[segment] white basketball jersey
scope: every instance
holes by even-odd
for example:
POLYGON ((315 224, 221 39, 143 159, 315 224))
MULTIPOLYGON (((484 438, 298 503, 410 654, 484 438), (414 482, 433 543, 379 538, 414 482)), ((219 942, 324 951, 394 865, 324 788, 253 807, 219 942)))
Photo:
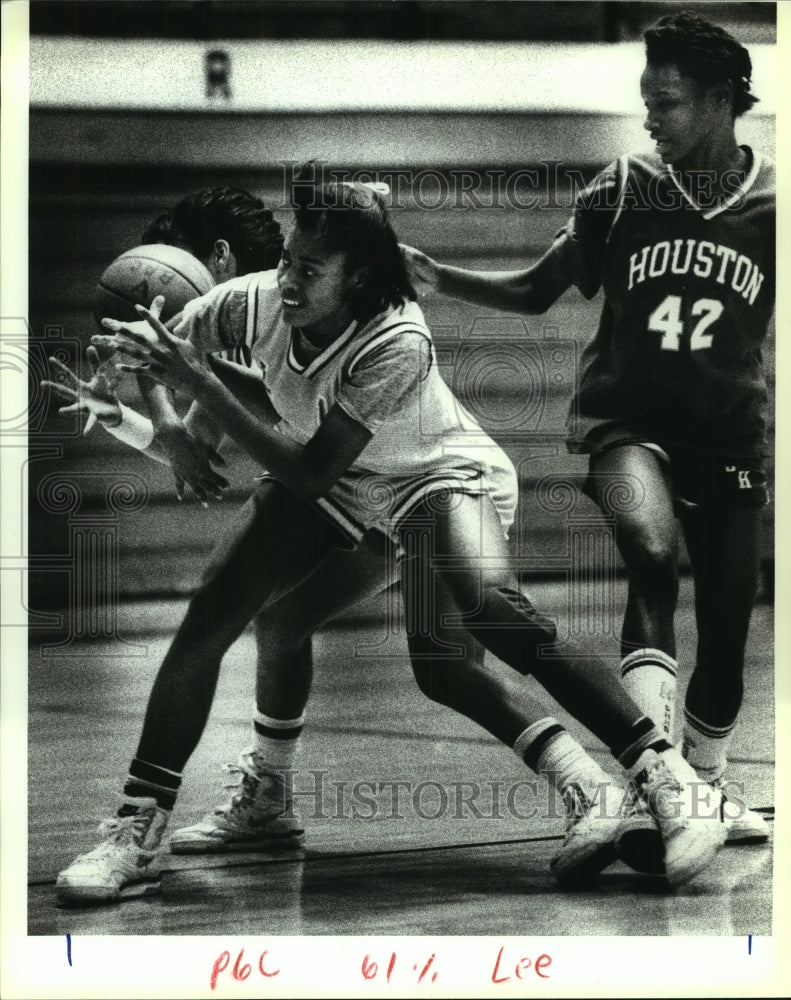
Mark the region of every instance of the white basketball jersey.
MULTIPOLYGON (((414 494, 416 482, 436 481, 438 488, 451 477, 480 485, 469 492, 481 492, 482 477, 497 475, 501 482, 515 480, 511 462, 453 395, 437 369, 432 338, 419 307, 411 302, 385 311, 364 324, 353 322, 336 341, 304 365, 299 359, 299 332, 284 323, 276 272, 262 272, 228 281, 188 304, 176 333, 187 337, 205 353, 242 348, 262 370, 268 394, 281 419, 277 430, 303 445, 313 437, 329 410, 337 404, 372 433, 371 439, 338 485, 341 492, 346 484, 345 506, 350 495, 372 494, 372 478, 386 482, 395 499, 386 512, 389 517, 402 508, 406 493, 414 494), (360 490, 361 476, 367 479, 366 489, 360 490)), ((377 503, 374 518, 357 509, 355 519, 367 527, 382 519, 381 503, 377 503)))

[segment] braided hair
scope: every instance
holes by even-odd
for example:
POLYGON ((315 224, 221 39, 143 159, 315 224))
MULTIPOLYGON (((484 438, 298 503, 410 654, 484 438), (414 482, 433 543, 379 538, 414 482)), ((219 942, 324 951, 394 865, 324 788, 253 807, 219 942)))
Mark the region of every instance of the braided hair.
POLYGON ((390 306, 397 307, 417 297, 408 276, 407 269, 382 196, 368 184, 350 182, 334 182, 322 183, 311 161, 297 171, 292 196, 297 228, 323 239, 331 250, 346 254, 346 273, 364 272, 365 279, 360 287, 351 292, 350 305, 354 319, 366 321, 390 306))
POLYGON ((164 243, 184 248, 203 261, 209 257, 217 239, 225 239, 236 258, 238 273, 243 274, 276 268, 280 258, 283 240, 279 225, 260 199, 243 190, 224 186, 201 190, 183 199, 170 211, 159 216, 146 229, 142 237, 143 243, 164 243))
POLYGON ((685 12, 665 16, 644 32, 647 60, 650 65, 675 65, 683 75, 692 79, 703 89, 729 80, 733 88, 732 113, 738 118, 759 100, 750 91, 752 65, 748 50, 725 30, 692 13, 685 12))

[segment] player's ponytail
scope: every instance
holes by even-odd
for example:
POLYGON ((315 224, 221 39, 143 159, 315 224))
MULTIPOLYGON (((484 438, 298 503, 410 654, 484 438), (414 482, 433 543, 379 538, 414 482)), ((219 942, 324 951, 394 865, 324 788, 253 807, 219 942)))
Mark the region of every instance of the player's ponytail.
POLYGON ((647 60, 650 65, 675 65, 683 75, 695 80, 699 86, 707 88, 729 80, 733 90, 732 109, 734 117, 740 117, 759 100, 751 92, 752 65, 748 50, 725 30, 692 13, 685 12, 665 16, 644 33, 647 60))
POLYGON ((364 322, 389 307, 396 307, 416 298, 396 236, 392 228, 379 185, 336 181, 323 183, 314 163, 308 163, 296 171, 291 195, 297 227, 325 239, 329 247, 346 255, 347 273, 362 273, 364 281, 350 293, 350 303, 354 317, 364 322))

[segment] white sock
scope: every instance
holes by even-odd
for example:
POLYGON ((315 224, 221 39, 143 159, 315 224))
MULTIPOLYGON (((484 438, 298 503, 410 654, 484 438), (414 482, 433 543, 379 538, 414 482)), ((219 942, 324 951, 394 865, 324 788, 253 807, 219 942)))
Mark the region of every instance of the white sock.
POLYGON ((727 758, 736 722, 726 727, 715 727, 705 723, 685 710, 681 750, 683 756, 694 769, 701 779, 711 783, 722 777, 727 765, 727 758))
POLYGON ((578 784, 592 800, 599 786, 613 784, 609 775, 593 760, 579 743, 552 717, 546 717, 526 728, 516 741, 513 748, 516 754, 537 773, 545 775, 561 793, 572 783, 578 784))
POLYGON ((281 771, 293 769, 295 759, 305 718, 304 714, 294 719, 276 719, 256 710, 253 722, 254 738, 253 755, 257 764, 264 771, 281 771))
POLYGON ((621 663, 622 682, 627 692, 641 709, 667 737, 671 743, 675 719, 676 682, 678 668, 677 661, 659 649, 644 648, 634 651, 624 658, 621 663))

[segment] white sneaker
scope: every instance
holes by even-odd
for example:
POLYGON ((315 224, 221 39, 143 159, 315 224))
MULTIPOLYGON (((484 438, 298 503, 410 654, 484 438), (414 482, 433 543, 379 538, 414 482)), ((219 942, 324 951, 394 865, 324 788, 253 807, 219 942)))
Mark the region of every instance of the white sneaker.
POLYGON ((224 787, 235 789, 229 801, 218 807, 197 824, 177 830, 170 836, 170 849, 172 853, 214 853, 292 849, 301 847, 304 842, 304 831, 296 816, 282 774, 257 770, 252 751, 242 753, 238 764, 224 765, 230 779, 224 787))
MULTIPOLYGON (((727 779, 723 773, 728 763, 724 762, 717 767, 706 769, 692 765, 701 780, 706 781, 721 792, 725 801, 724 808, 724 816, 727 829, 726 843, 763 843, 769 839, 769 827, 764 818, 747 807, 742 797, 744 789, 741 784, 727 779)), ((689 746, 684 741, 676 747, 684 758, 688 760, 689 746)))
POLYGON ((56 883, 56 895, 61 903, 104 903, 143 896, 159 892, 161 885, 161 873, 160 846, 170 813, 159 807, 155 799, 146 797, 124 797, 124 803, 136 806, 137 812, 129 816, 108 818, 101 824, 99 831, 103 838, 101 843, 91 851, 77 857, 71 865, 59 874, 56 883))
POLYGON ((633 781, 628 784, 622 807, 622 819, 618 829, 617 840, 617 852, 619 859, 637 872, 652 874, 665 874, 665 846, 657 821, 641 798, 637 786, 633 781))
MULTIPOLYGON (((624 804, 624 820, 619 831, 618 849, 621 860, 638 872, 657 874, 665 874, 664 846, 658 824, 634 790, 634 786, 630 786, 631 798, 624 804)), ((711 783, 723 796, 722 812, 726 830, 726 844, 749 844, 764 843, 769 839, 770 827, 766 820, 758 813, 748 808, 733 791, 735 784, 723 778, 711 783)))
MULTIPOLYGON (((647 768, 637 779, 639 794, 657 823, 664 845, 664 861, 665 873, 672 886, 678 886, 692 879, 710 864, 725 841, 727 833, 723 815, 723 793, 702 781, 691 767, 676 750, 669 749, 654 755, 647 768)), ((622 857, 622 836, 629 828, 629 820, 625 818, 616 838, 617 853, 622 857)))
POLYGON ((729 780, 722 776, 711 784, 722 793, 724 799, 723 812, 727 832, 726 843, 735 844, 763 843, 769 840, 770 828, 765 819, 757 812, 747 807, 741 798, 742 788, 741 784, 729 780), (738 791, 739 795, 734 794, 738 791))
POLYGON ((616 859, 615 839, 619 824, 619 816, 610 817, 606 815, 605 799, 598 804, 593 803, 579 784, 575 782, 566 787, 562 794, 567 813, 565 837, 560 851, 550 862, 551 870, 561 884, 576 883, 599 873, 616 859))

